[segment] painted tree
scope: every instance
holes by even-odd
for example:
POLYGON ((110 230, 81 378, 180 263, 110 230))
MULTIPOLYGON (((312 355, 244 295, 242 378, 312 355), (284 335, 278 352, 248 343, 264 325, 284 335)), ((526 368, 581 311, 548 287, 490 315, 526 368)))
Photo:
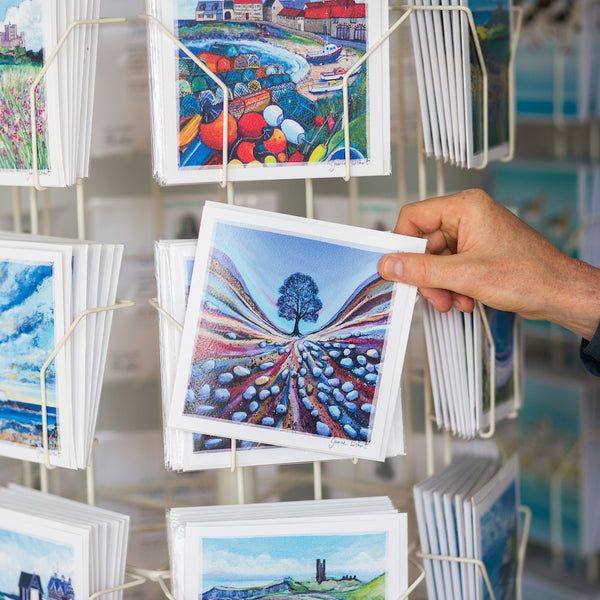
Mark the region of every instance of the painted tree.
POLYGON ((288 320, 294 320, 294 328, 291 334, 293 336, 300 336, 299 325, 300 321, 316 322, 318 318, 318 314, 322 307, 322 303, 318 296, 319 290, 314 280, 310 276, 297 272, 288 277, 278 291, 280 295, 277 302, 279 310, 279 316, 288 320))

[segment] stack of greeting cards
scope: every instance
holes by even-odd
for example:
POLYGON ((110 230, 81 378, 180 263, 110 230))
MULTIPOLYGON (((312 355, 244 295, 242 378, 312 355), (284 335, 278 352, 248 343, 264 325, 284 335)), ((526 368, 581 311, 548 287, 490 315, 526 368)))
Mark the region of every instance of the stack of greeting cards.
POLYGON ((160 325, 164 404, 168 428, 200 433, 193 443, 194 450, 229 449, 229 438, 345 456, 379 459, 403 451, 404 445, 398 397, 401 373, 416 289, 382 280, 376 269, 381 256, 392 251, 423 252, 424 240, 244 208, 208 203, 205 207, 197 245, 186 242, 162 242, 157 245, 157 271, 160 303, 178 320, 185 316, 183 334, 165 320, 160 325))
MULTIPOLYGON (((469 168, 481 166, 484 156, 484 87, 483 72, 472 36, 467 15, 463 12, 445 10, 441 11, 417 11, 410 17, 425 146, 428 155, 469 168)), ((512 0, 411 0, 409 4, 415 6, 431 6, 464 7, 471 10, 487 72, 488 124, 488 158, 492 160, 503 156, 508 152, 509 132, 509 63, 512 39, 512 0)))
MULTIPOLYGON (((496 460, 479 456, 466 455, 455 459, 449 466, 414 487, 415 506, 422 552, 428 554, 481 560, 485 566, 496 598, 515 598, 515 577, 518 564, 519 524, 519 510, 518 461, 516 455, 501 468, 496 460)), ((456 598, 467 600, 482 600, 490 597, 480 568, 470 564, 425 558, 424 562, 429 600, 456 598)))
MULTIPOLYGON (((87 598, 92 594, 124 583, 129 523, 128 516, 21 487, 12 485, 8 488, 0 488, 0 554, 2 561, 0 572, 0 598, 76 599, 87 598)), ((110 600, 118 600, 123 596, 121 591, 101 596, 110 600)))
POLYGON ((406 514, 398 514, 387 497, 308 501, 246 505, 180 508, 170 509, 167 519, 173 590, 175 598, 264 598, 294 594, 340 599, 369 597, 390 600, 398 598, 407 588, 407 533, 406 514))
MULTIPOLYGON (((41 369, 76 317, 85 310, 114 304, 123 246, 115 245, 3 232, 0 236, 0 365, 0 455, 38 462, 43 461, 43 410, 41 369)), ((45 419, 48 435, 49 460, 53 465, 74 468, 85 468, 89 461, 92 445, 112 316, 112 312, 102 312, 84 317, 45 371, 45 419)))
POLYGON ((0 64, 0 94, 2 98, 2 109, 0 119, 0 182, 4 185, 33 185, 32 170, 34 166, 32 129, 36 135, 37 165, 42 186, 63 186, 75 183, 76 179, 87 175, 90 148, 97 32, 90 26, 77 26, 71 33, 53 62, 47 62, 61 37, 72 22, 79 20, 97 18, 99 13, 99 2, 92 0, 73 0, 66 2, 59 0, 15 0, 0 4, 0 17, 3 23, 0 64), (30 97, 33 82, 44 67, 49 67, 47 72, 35 89, 33 106, 30 97))
POLYGON ((471 438, 490 425, 492 419, 496 422, 515 412, 521 406, 521 377, 522 371, 521 332, 520 321, 514 313, 503 311, 477 306, 471 314, 452 309, 447 313, 441 313, 425 302, 424 321, 427 353, 437 426, 465 438, 471 438))
MULTIPOLYGON (((180 49, 171 38, 154 24, 149 25, 149 49, 152 101, 152 121, 155 177, 163 184, 221 181, 224 160, 229 166, 229 178, 236 181, 280 178, 333 177, 345 174, 343 77, 380 38, 387 28, 387 8, 379 2, 346 0, 317 3, 299 0, 294 7, 256 1, 230 4, 220 1, 200 4, 184 0, 146 1, 147 11, 183 44, 190 54, 180 49), (224 122, 227 126, 225 159, 223 154, 224 122), (224 97, 229 101, 225 112, 224 97)), ((390 173, 389 63, 386 44, 348 77, 350 153, 353 175, 381 175, 390 173)))

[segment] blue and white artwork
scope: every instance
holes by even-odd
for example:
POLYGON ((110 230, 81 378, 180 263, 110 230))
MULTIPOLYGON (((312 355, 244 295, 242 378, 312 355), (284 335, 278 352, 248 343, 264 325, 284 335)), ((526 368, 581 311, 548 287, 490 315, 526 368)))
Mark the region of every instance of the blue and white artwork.
POLYGON ((40 600, 54 598, 63 598, 69 600, 77 600, 73 586, 75 563, 73 546, 40 537, 28 535, 16 531, 0 528, 0 600, 12 600, 18 598, 36 598, 40 600))
MULTIPOLYGON (((40 402, 40 370, 55 345, 54 294, 53 264, 49 262, 36 262, 7 259, 0 261, 0 440, 7 441, 32 447, 42 447, 42 422, 40 402)), ((48 405, 49 448, 56 448, 58 441, 56 400, 56 372, 51 364, 46 373, 46 389, 48 405)))
POLYGON ((202 559, 202 567, 199 582, 199 600, 214 600, 225 597, 223 588, 228 588, 231 597, 244 598, 250 595, 256 600, 272 596, 287 597, 303 592, 308 596, 326 593, 328 598, 385 598, 386 566, 386 533, 363 533, 359 534, 298 535, 228 538, 204 538, 199 541, 202 559))

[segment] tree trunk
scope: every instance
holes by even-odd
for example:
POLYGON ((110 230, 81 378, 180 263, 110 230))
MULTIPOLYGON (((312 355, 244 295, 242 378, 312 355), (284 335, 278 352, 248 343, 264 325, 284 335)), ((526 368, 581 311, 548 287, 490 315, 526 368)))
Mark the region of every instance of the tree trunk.
POLYGON ((298 315, 295 320, 293 332, 290 334, 293 336, 299 337, 300 336, 299 327, 299 323, 301 319, 298 315))

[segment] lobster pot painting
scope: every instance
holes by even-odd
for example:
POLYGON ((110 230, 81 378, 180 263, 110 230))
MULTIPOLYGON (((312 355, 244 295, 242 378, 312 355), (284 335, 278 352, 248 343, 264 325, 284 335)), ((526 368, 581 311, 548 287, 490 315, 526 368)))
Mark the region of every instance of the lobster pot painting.
POLYGON ((154 105, 161 115, 154 115, 155 147, 162 150, 155 154, 155 175, 162 184, 221 181, 225 164, 231 181, 280 178, 337 177, 345 174, 345 147, 349 145, 351 175, 382 175, 390 173, 389 61, 385 44, 378 48, 371 59, 364 60, 365 53, 377 42, 387 27, 387 12, 380 4, 367 0, 335 0, 325 3, 307 2, 303 8, 283 8, 277 16, 259 0, 232 8, 218 0, 210 6, 199 4, 194 12, 184 0, 170 0, 162 3, 148 2, 148 11, 174 32, 186 49, 173 50, 173 45, 149 25, 151 43, 157 51, 151 53, 155 100, 154 105), (352 99, 345 114, 349 127, 349 137, 345 139, 343 90, 346 84, 352 99), (230 90, 226 116, 222 87, 208 77, 209 71, 230 90), (223 147, 224 121, 227 125, 226 152, 223 147), (193 96, 185 104, 176 100, 185 96, 193 96), (205 91, 211 91, 214 97, 207 97, 205 91))

